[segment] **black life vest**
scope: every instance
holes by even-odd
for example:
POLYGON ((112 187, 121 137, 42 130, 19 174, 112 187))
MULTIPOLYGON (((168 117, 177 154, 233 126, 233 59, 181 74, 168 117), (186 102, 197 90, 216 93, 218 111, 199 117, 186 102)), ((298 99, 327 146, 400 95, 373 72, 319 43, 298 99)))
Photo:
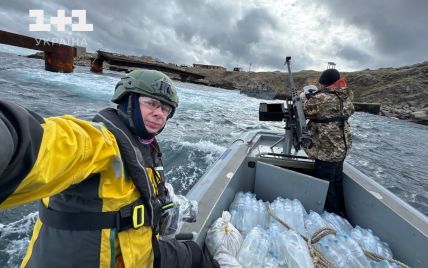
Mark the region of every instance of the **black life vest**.
MULTIPOLYGON (((119 148, 125 166, 126 172, 132 180, 140 194, 140 198, 134 202, 123 207, 119 211, 111 212, 95 212, 73 213, 52 210, 41 204, 39 216, 43 223, 54 228, 70 230, 90 230, 115 229, 118 231, 122 231, 132 228, 138 228, 142 226, 151 226, 154 231, 154 235, 158 233, 161 216, 164 208, 171 205, 165 183, 163 171, 155 170, 157 168, 152 167, 158 194, 155 196, 154 189, 147 173, 142 154, 139 145, 140 141, 132 134, 120 119, 115 109, 109 108, 102 111, 95 116, 93 121, 101 123, 114 135, 119 148)), ((161 156, 158 143, 155 140, 152 145, 157 153, 153 160, 155 166, 162 165, 161 156)))

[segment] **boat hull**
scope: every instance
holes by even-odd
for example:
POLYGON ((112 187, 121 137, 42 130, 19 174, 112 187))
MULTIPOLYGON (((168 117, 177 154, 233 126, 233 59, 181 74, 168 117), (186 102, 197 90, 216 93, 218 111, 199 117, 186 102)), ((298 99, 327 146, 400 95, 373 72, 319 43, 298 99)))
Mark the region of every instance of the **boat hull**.
MULTIPOLYGON (((313 169, 313 162, 307 159, 283 157, 266 157, 265 151, 279 139, 281 135, 264 132, 247 132, 231 145, 188 193, 187 198, 199 201, 199 214, 196 222, 183 224, 181 233, 196 233, 194 240, 203 247, 207 230, 216 219, 221 216, 222 211, 228 210, 235 195, 239 191, 256 193, 256 197, 268 201, 272 201, 278 196, 290 198, 298 198, 303 204, 307 210, 311 209, 318 212, 322 211, 328 187, 328 183, 311 176, 313 169)), ((428 218, 369 177, 365 175, 345 161, 343 183, 345 199, 345 205, 349 221, 353 226, 358 225, 364 228, 369 228, 384 241, 390 245, 395 258, 413 267, 428 267, 428 255, 426 251, 428 244, 428 218)))

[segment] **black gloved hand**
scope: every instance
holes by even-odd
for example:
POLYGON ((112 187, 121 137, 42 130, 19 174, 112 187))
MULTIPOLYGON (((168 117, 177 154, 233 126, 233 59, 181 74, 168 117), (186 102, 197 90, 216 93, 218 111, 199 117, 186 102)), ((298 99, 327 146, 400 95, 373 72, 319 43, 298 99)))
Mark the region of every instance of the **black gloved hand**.
POLYGON ((211 255, 205 247, 203 251, 196 242, 192 241, 185 241, 184 243, 188 245, 192 252, 192 264, 191 268, 220 268, 220 266, 217 261, 213 259, 211 255))
POLYGON ((206 247, 203 248, 204 258, 208 260, 209 260, 211 266, 207 266, 209 267, 220 268, 220 266, 218 262, 217 262, 209 252, 206 247))

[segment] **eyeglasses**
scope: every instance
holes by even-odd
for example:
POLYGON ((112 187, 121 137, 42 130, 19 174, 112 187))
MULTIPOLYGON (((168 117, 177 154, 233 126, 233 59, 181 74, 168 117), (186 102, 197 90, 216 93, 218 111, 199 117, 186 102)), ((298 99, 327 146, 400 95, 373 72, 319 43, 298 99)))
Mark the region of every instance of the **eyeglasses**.
POLYGON ((165 116, 169 116, 170 115, 172 111, 172 107, 166 104, 164 104, 159 101, 158 100, 147 97, 139 97, 139 102, 148 108, 152 111, 154 111, 160 107, 161 107, 162 112, 165 116))

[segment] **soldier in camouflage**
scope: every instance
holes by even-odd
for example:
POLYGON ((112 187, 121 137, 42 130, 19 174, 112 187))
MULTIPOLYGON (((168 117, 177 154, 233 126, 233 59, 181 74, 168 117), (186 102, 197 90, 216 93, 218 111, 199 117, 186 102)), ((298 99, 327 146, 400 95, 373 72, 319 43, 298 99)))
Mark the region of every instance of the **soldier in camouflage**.
POLYGON ((346 78, 340 79, 340 73, 335 69, 327 69, 320 75, 319 82, 321 85, 321 89, 313 93, 306 94, 306 98, 303 98, 304 110, 306 116, 310 120, 308 124, 308 129, 313 139, 314 145, 309 149, 305 150, 309 158, 315 159, 315 176, 329 182, 329 186, 325 208, 328 211, 344 216, 346 215, 344 203, 342 183, 343 175, 343 162, 352 145, 352 136, 350 127, 347 119, 353 114, 354 108, 352 103, 353 93, 347 86, 346 78))

